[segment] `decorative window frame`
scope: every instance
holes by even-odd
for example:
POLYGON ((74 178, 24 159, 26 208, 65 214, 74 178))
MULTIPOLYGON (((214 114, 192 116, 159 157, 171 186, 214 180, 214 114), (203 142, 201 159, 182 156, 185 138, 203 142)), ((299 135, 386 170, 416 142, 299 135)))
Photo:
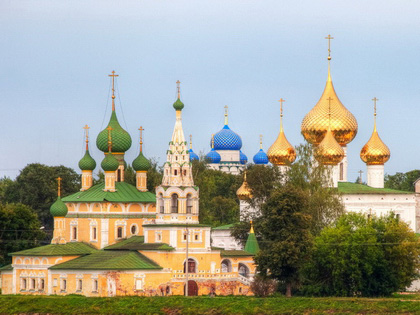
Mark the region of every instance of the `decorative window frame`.
POLYGON ((138 224, 136 223, 134 223, 130 225, 130 234, 133 235, 138 235, 140 231, 139 230, 138 224), (132 230, 134 226, 135 228, 135 233, 132 233, 132 230))
POLYGON ((91 277, 91 285, 92 293, 99 293, 99 283, 98 276, 97 274, 93 274, 91 277))
POLYGON ((98 242, 98 225, 97 220, 90 220, 89 227, 90 225, 90 242, 98 242), (96 238, 94 238, 94 228, 96 228, 96 238))
POLYGON ((161 243, 163 239, 162 231, 160 229, 159 231, 155 231, 155 243, 161 243))
POLYGON ((78 223, 77 219, 70 222, 70 240, 73 241, 78 241, 79 233, 78 227, 78 223), (76 228, 76 238, 74 238, 74 228, 76 228))
POLYGON ((142 291, 144 290, 145 280, 145 274, 141 273, 136 273, 134 276, 134 291, 142 291))
POLYGON ((115 238, 116 240, 120 240, 126 238, 127 236, 126 230, 127 222, 124 220, 117 220, 115 223, 115 238), (122 229, 122 236, 120 237, 118 237, 118 228, 121 227, 122 229))

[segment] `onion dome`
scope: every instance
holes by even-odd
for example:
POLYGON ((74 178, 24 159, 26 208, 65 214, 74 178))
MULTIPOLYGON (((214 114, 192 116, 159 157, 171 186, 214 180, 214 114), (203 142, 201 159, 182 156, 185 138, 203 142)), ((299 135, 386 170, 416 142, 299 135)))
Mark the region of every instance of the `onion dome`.
POLYGON ((62 201, 60 197, 58 197, 56 201, 52 204, 50 208, 50 212, 53 217, 65 217, 67 214, 68 213, 68 209, 64 202, 62 201))
POLYGON ((251 190, 247 182, 246 177, 246 171, 244 174, 244 180, 242 184, 238 190, 237 190, 236 194, 239 200, 246 200, 250 198, 252 198, 251 190))
POLYGON ((375 103, 374 124, 374 129, 372 135, 368 141, 361 150, 360 155, 361 159, 368 165, 382 165, 386 163, 390 158, 390 150, 386 145, 381 139, 377 131, 376 124, 376 98, 374 98, 375 103))
POLYGON ((214 135, 214 148, 217 150, 240 150, 242 147, 242 142, 241 137, 229 128, 228 123, 228 114, 227 110, 228 110, 227 106, 225 106, 225 120, 224 127, 218 132, 214 135))
POLYGON ((85 154, 79 162, 79 168, 83 171, 88 171, 86 170, 93 171, 96 167, 96 163, 94 159, 91 156, 89 152, 89 143, 88 132, 89 128, 88 125, 84 125, 86 126, 82 128, 85 129, 85 134, 86 138, 85 143, 86 141, 86 150, 85 154))
POLYGON ((113 140, 111 151, 118 153, 126 152, 131 146, 132 140, 130 136, 127 131, 123 129, 119 123, 115 110, 114 78, 119 75, 115 75, 115 70, 111 76, 112 78, 112 112, 110 120, 106 128, 99 133, 96 140, 96 144, 99 150, 103 152, 108 152, 108 132, 107 128, 112 127, 111 136, 113 140))
POLYGON ((240 163, 244 165, 245 164, 248 162, 248 159, 246 155, 241 151, 240 152, 240 163))
POLYGON ((50 212, 53 217, 63 217, 67 215, 68 211, 68 209, 64 202, 62 201, 60 196, 61 194, 61 180, 63 180, 59 177, 57 178, 58 186, 58 196, 56 201, 52 204, 50 208, 50 212))
POLYGON ((198 161, 199 160, 199 156, 193 151, 192 146, 192 135, 190 135, 190 148, 188 152, 189 152, 189 156, 190 162, 194 161, 198 161))
POLYGON ((341 162, 345 155, 344 151, 340 144, 335 139, 331 129, 328 129, 326 134, 324 138, 318 146, 317 148, 318 152, 316 157, 319 162, 325 165, 336 165, 341 162))
POLYGON ((173 106, 176 111, 181 111, 184 107, 184 105, 180 99, 180 82, 179 80, 175 83, 177 83, 177 87, 178 91, 177 94, 177 99, 174 103, 173 106))
POLYGON ((135 171, 146 171, 150 169, 151 165, 150 161, 144 156, 142 152, 140 152, 136 159, 133 161, 132 166, 135 171))
MULTIPOLYGON (((318 102, 304 118, 301 125, 301 132, 305 139, 309 142, 316 145, 320 144, 326 135, 329 124, 328 113, 329 100, 331 97, 331 123, 330 127, 333 134, 338 143, 343 146, 351 142, 356 136, 358 129, 358 125, 356 120, 352 113, 341 103, 335 91, 331 77, 330 66, 330 61, 328 61, 328 77, 324 91, 318 102)), ((332 59, 329 55, 328 60, 332 59)))
POLYGON ((212 148, 210 152, 206 155, 206 160, 207 162, 212 164, 216 163, 220 163, 221 159, 221 157, 219 153, 213 148, 212 148))
POLYGON ((282 119, 283 115, 282 102, 283 104, 284 100, 280 99, 281 108, 280 109, 280 131, 277 138, 268 150, 267 155, 270 162, 274 165, 287 165, 294 162, 296 158, 296 152, 294 148, 287 139, 284 132, 282 119))
POLYGON ((105 154, 105 158, 102 160, 101 165, 102 169, 105 171, 115 171, 117 170, 119 166, 119 162, 111 152, 105 154))
POLYGON ((263 151, 262 142, 262 135, 260 135, 260 150, 254 155, 253 160, 255 164, 268 164, 268 158, 267 154, 263 151))

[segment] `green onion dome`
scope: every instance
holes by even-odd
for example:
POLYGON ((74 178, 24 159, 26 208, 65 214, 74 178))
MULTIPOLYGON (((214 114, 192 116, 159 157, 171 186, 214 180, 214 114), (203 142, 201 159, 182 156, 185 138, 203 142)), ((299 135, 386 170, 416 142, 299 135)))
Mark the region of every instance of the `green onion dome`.
POLYGON ((60 197, 58 197, 56 201, 52 204, 50 208, 50 212, 53 217, 63 217, 67 215, 68 211, 67 207, 60 197))
POLYGON ((175 109, 175 110, 179 111, 177 110, 181 111, 184 107, 184 105, 181 101, 179 97, 178 98, 174 103, 173 106, 175 109))
POLYGON ((132 166, 135 171, 147 171, 149 168, 150 170, 151 165, 150 161, 144 156, 142 152, 140 152, 136 159, 133 161, 132 166))
MULTIPOLYGON (((132 141, 131 137, 128 132, 123 129, 119 123, 116 114, 113 110, 107 129, 109 126, 113 129, 111 131, 112 145, 111 152, 125 152, 131 147, 132 141)), ((108 131, 106 128, 100 132, 96 140, 96 144, 99 150, 103 152, 108 152, 108 131)))
POLYGON ((79 167, 82 171, 84 170, 88 170, 93 171, 96 167, 96 163, 94 159, 91 156, 88 149, 85 154, 79 162, 79 167))
POLYGON ((105 157, 101 163, 101 166, 104 171, 115 171, 117 170, 119 166, 119 162, 118 161, 112 154, 113 153, 107 153, 105 157))

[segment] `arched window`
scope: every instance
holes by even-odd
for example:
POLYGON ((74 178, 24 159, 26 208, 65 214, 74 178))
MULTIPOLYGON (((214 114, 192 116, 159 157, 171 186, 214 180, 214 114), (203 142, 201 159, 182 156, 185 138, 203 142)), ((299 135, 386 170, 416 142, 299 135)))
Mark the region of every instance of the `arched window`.
POLYGON ((131 234, 133 234, 133 235, 137 234, 137 226, 133 224, 131 227, 131 234))
POLYGON ((172 194, 171 199, 171 213, 178 213, 178 195, 176 194, 172 194))
POLYGON ((249 270, 247 266, 241 263, 239 263, 239 266, 238 271, 239 275, 240 275, 247 278, 249 277, 249 270))
POLYGON ((164 202, 162 193, 160 193, 158 197, 158 200, 160 209, 160 213, 164 213, 164 202))
POLYGON ((192 204, 193 206, 192 196, 191 194, 187 194, 187 200, 186 213, 191 214, 192 212, 192 207, 193 209, 192 204))
POLYGON ((118 168, 117 173, 117 182, 121 182, 121 170, 122 169, 118 168))
MULTIPOLYGON (((190 258, 188 260, 188 273, 194 273, 198 272, 196 270, 196 263, 194 259, 190 258)), ((186 264, 184 261, 184 273, 186 273, 186 264)))
POLYGON ((221 269, 222 273, 225 273, 232 272, 232 268, 231 261, 228 259, 224 259, 221 263, 221 269))
POLYGON ((117 230, 117 238, 122 238, 123 236, 123 228, 122 227, 118 227, 117 230))
POLYGON ((174 175, 177 176, 177 170, 174 170, 174 175))
POLYGON ((73 240, 77 240, 77 227, 73 227, 72 232, 72 238, 73 240))

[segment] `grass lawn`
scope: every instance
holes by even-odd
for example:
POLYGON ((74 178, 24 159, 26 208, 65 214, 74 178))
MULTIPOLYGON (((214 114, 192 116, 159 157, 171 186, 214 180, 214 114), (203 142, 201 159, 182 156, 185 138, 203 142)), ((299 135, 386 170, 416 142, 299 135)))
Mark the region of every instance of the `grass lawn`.
POLYGON ((241 296, 217 297, 212 298, 204 296, 187 298, 178 296, 162 297, 125 297, 103 298, 89 298, 75 295, 65 296, 24 296, 0 295, 0 314, 129 314, 169 314, 173 315, 184 314, 275 314, 420 314, 420 295, 398 295, 388 298, 314 298, 294 297, 289 299, 280 296, 265 298, 245 297, 241 296))

